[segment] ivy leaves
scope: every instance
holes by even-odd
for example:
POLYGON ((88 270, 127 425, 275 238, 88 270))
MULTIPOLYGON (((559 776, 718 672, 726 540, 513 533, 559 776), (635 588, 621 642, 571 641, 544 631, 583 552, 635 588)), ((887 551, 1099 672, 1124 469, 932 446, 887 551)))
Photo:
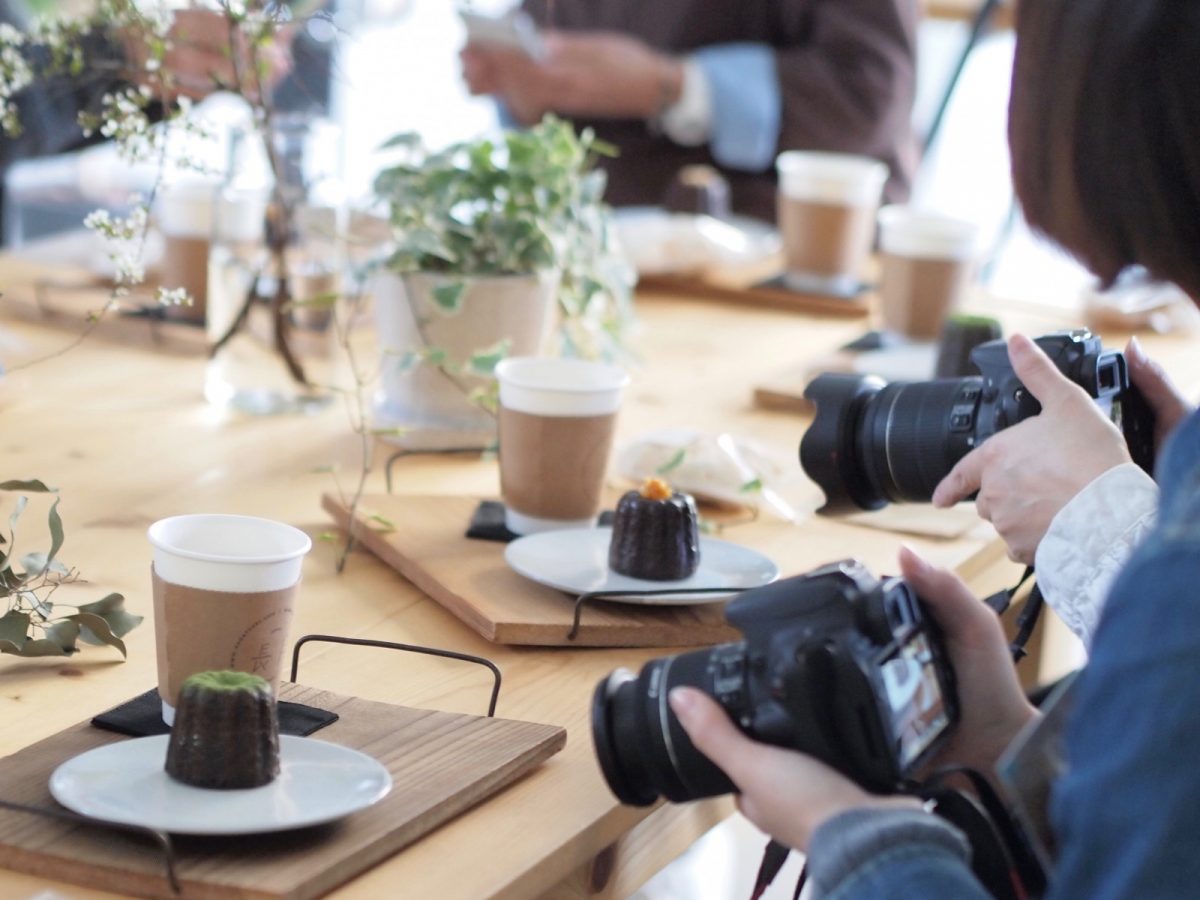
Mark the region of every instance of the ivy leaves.
MULTIPOLYGON (((563 352, 573 356, 619 355, 627 326, 632 322, 632 286, 636 277, 616 247, 610 210, 602 201, 606 175, 593 167, 598 156, 615 156, 615 148, 596 139, 590 128, 577 134, 569 123, 548 115, 537 127, 504 133, 502 137, 477 139, 429 152, 414 134, 400 134, 383 146, 400 154, 403 161, 381 172, 373 185, 376 195, 387 202, 396 246, 387 266, 400 273, 427 272, 458 276, 523 275, 553 270, 561 274, 558 291, 563 352)), ((466 283, 459 279, 436 288, 433 297, 442 313, 459 313, 466 283)))
POLYGON ((97 601, 79 606, 53 603, 52 598, 58 587, 79 581, 77 573, 56 558, 65 540, 64 527, 58 511, 59 498, 55 497, 47 513, 49 544, 47 550, 24 553, 14 564, 17 526, 28 505, 27 494, 56 494, 56 490, 38 479, 0 481, 0 492, 24 492, 17 497, 8 518, 8 536, 0 535, 0 608, 7 608, 0 618, 0 652, 27 657, 64 656, 78 652, 79 643, 114 647, 124 657, 127 652, 122 637, 144 620, 126 611, 122 594, 112 593, 97 601))

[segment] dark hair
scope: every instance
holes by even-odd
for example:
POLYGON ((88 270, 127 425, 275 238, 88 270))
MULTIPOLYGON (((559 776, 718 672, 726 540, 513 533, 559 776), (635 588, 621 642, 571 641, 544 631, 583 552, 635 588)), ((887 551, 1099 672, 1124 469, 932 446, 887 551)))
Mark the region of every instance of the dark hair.
POLYGON ((1029 223, 1076 255, 1107 283, 1130 264, 1144 265, 1154 276, 1176 282, 1195 299, 1200 299, 1200 35, 1200 3, 1163 0, 1022 0, 1019 6, 1009 128, 1015 189, 1029 223))

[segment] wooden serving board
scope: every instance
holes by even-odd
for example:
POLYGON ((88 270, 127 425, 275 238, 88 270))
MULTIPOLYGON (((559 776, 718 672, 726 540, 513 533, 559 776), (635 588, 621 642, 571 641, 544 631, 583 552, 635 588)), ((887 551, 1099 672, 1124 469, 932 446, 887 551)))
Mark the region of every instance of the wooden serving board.
POLYGON ((856 317, 866 315, 870 310, 872 293, 864 291, 853 297, 841 297, 793 290, 774 283, 784 270, 784 259, 781 251, 743 264, 708 268, 699 272, 684 274, 641 274, 637 286, 639 292, 664 294, 823 315, 856 317))
MULTIPOLYGON (((368 495, 358 504, 359 539, 362 544, 486 639, 504 644, 565 646, 665 647, 706 645, 738 639, 739 633, 724 621, 723 603, 687 606, 639 606, 599 602, 584 608, 576 639, 567 639, 573 620, 573 596, 532 582, 509 569, 503 558, 504 543, 466 538, 464 533, 480 498, 469 496, 368 495), (392 524, 391 531, 379 531, 374 515, 392 524)), ((808 515, 796 524, 763 516, 754 521, 726 528, 719 537, 757 550, 776 562, 783 577, 804 573, 824 563, 855 555, 876 572, 893 571, 900 543, 908 541, 936 562, 958 567, 996 540, 994 532, 968 508, 946 511, 894 505, 886 510, 850 519, 832 519, 808 515), (895 535, 893 540, 878 537, 882 531, 895 535)), ((322 504, 343 530, 348 524, 348 511, 336 497, 326 494, 322 504)))
POLYGON ((768 272, 722 271, 716 270, 693 276, 673 275, 643 275, 638 280, 638 292, 669 294, 673 296, 729 302, 750 306, 839 317, 862 317, 870 314, 873 294, 866 290, 854 296, 843 297, 792 290, 771 281, 778 273, 778 269, 768 272))
MULTIPOLYGON (((339 720, 318 732, 317 738, 366 752, 387 766, 395 782, 390 793, 375 806, 328 825, 277 834, 218 838, 175 838, 176 868, 183 893, 173 894, 166 879, 162 854, 146 838, 0 809, 0 866, 137 897, 178 897, 211 900, 297 900, 321 896, 511 783, 564 747, 567 732, 561 727, 408 708, 337 695, 293 684, 282 685, 281 698, 337 711, 339 720)), ((59 764, 80 753, 124 738, 84 722, 0 760, 0 798, 27 805, 56 808, 48 789, 48 777, 59 764)))
MULTIPOLYGON (((735 639, 738 633, 725 622, 722 603, 687 606, 636 606, 614 603, 594 603, 583 610, 579 631, 574 640, 567 639, 573 623, 573 596, 533 582, 511 570, 503 559, 504 543, 466 538, 464 533, 481 498, 465 496, 372 495, 364 497, 358 508, 359 539, 365 546, 485 638, 498 643, 524 645, 654 647, 706 645, 735 639), (393 530, 381 533, 370 519, 374 514, 392 523, 393 530)), ((348 512, 336 497, 326 494, 322 503, 342 528, 348 527, 348 512)))

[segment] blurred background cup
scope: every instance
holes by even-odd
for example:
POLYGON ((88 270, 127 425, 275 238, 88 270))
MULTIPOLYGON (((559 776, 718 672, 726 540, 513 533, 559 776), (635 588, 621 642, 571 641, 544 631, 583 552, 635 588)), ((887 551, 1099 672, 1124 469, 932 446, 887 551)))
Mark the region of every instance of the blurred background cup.
POLYGON ((619 366, 583 360, 519 357, 502 361, 495 370, 499 385, 499 449, 502 497, 505 504, 505 525, 515 534, 526 534, 560 528, 595 526, 623 390, 630 378, 619 366))
POLYGON ((154 523, 147 533, 153 548, 152 572, 159 690, 165 723, 173 725, 175 701, 183 681, 195 672, 230 669, 259 674, 277 689, 291 621, 303 558, 312 546, 307 534, 289 525, 257 517, 200 514, 171 517, 154 523))
POLYGON ((785 283, 795 290, 852 297, 861 290, 863 270, 874 242, 876 219, 888 170, 884 164, 871 158, 852 155, 788 150, 777 157, 778 186, 777 221, 786 258, 785 283))
POLYGON ((164 190, 157 199, 154 210, 154 219, 162 239, 162 254, 158 267, 158 283, 166 289, 184 288, 192 299, 191 305, 166 305, 163 310, 168 317, 201 323, 205 322, 210 244, 213 228, 214 206, 218 184, 201 179, 180 181, 164 190))
POLYGON ((880 279, 880 300, 883 329, 920 341, 937 339, 946 318, 960 303, 973 277, 978 250, 979 230, 973 223, 905 206, 888 206, 879 211, 880 279))

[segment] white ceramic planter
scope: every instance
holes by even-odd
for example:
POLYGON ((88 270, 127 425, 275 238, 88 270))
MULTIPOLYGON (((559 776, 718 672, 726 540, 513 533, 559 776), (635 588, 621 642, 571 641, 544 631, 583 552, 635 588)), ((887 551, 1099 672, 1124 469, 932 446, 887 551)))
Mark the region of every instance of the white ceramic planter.
POLYGON ((540 354, 555 322, 558 272, 548 272, 535 275, 463 277, 429 273, 397 274, 382 270, 374 276, 370 290, 374 296, 380 349, 384 354, 375 410, 376 426, 405 430, 389 441, 416 450, 490 445, 496 437, 495 419, 470 401, 470 390, 486 384, 486 379, 469 375, 448 376, 428 362, 413 363, 410 354, 427 346, 444 352, 450 368, 455 370, 476 354, 509 339, 509 356, 540 354), (447 311, 434 300, 435 288, 466 281, 458 311, 447 311))

